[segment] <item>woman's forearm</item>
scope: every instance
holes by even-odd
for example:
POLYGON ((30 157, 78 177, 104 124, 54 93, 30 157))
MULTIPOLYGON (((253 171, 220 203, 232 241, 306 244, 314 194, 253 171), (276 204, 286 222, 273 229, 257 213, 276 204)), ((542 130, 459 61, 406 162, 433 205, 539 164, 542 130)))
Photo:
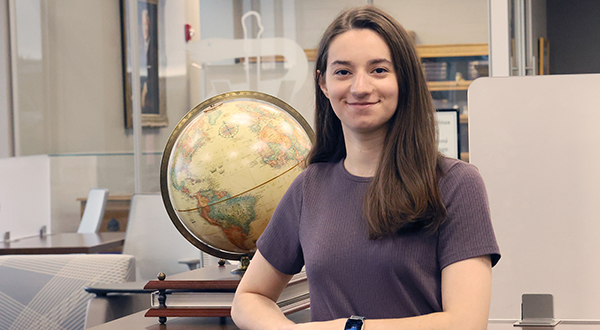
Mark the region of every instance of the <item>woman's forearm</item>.
POLYGON ((277 304, 267 297, 263 296, 259 294, 246 292, 237 294, 233 304, 231 314, 232 318, 238 327, 243 330, 276 330, 285 325, 290 325, 294 324, 291 320, 287 319, 280 309, 277 304))

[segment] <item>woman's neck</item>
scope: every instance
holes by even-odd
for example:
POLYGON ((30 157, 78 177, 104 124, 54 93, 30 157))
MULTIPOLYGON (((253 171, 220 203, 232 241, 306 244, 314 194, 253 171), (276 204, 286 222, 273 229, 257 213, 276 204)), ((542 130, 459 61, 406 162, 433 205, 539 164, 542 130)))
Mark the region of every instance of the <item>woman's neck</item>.
POLYGON ((344 162, 344 166, 348 172, 356 176, 365 177, 374 177, 379 161, 380 155, 382 151, 385 135, 383 134, 367 135, 369 136, 350 134, 344 134, 344 138, 346 147, 346 158, 344 162))

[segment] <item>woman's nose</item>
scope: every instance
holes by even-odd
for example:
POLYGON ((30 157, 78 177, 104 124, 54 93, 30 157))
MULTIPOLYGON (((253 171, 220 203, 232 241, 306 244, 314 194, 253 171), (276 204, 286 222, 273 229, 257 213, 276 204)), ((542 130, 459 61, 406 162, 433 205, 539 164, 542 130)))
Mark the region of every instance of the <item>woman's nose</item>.
POLYGON ((372 92, 373 88, 370 82, 368 75, 365 73, 357 73, 354 78, 352 84, 351 88, 351 92, 356 96, 358 97, 363 96, 372 92))

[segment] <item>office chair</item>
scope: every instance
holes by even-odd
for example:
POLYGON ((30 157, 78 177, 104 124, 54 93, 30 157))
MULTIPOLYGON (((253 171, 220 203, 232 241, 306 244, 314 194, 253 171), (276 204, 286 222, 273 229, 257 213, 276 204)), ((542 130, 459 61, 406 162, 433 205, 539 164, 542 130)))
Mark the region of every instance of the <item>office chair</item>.
POLYGON ((99 231, 104 216, 108 194, 108 189, 92 188, 89 192, 84 211, 77 233, 95 233, 99 231))

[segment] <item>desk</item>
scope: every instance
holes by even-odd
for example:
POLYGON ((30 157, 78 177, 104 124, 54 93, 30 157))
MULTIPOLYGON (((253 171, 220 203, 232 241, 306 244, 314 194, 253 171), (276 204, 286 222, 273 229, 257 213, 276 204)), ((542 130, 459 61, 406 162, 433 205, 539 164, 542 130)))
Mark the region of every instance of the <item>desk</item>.
MULTIPOLYGON (((215 330, 231 330, 238 329, 230 318, 208 317, 169 317, 165 325, 160 325, 157 318, 153 317, 145 317, 146 310, 94 327, 87 330, 113 330, 130 329, 161 330, 186 330, 190 329, 215 330)), ((302 323, 310 321, 310 310, 303 310, 287 316, 293 321, 297 323, 302 323)))
POLYGON ((94 233, 90 234, 64 233, 49 234, 42 237, 37 236, 18 239, 0 244, 0 255, 19 254, 59 254, 88 253, 110 252, 121 251, 124 243, 125 236, 125 232, 116 232, 112 233, 94 233))
POLYGON ((516 327, 512 325, 519 320, 490 320, 488 324, 488 330, 555 330, 596 330, 600 329, 600 320, 588 321, 563 321, 554 327, 516 327))
MULTIPOLYGON (((195 329, 218 330, 231 330, 238 329, 230 318, 222 318, 212 317, 198 318, 190 317, 168 318, 167 323, 161 327, 156 318, 144 317, 145 311, 143 311, 88 329, 92 330, 140 329, 153 330, 182 330, 195 329)), ((488 324, 488 330, 596 330, 600 329, 600 321, 593 321, 589 322, 579 321, 564 321, 560 323, 555 327, 514 327, 513 324, 518 320, 490 320, 488 324)), ((302 323, 310 321, 310 310, 303 310, 287 316, 293 321, 297 323, 302 323)))

